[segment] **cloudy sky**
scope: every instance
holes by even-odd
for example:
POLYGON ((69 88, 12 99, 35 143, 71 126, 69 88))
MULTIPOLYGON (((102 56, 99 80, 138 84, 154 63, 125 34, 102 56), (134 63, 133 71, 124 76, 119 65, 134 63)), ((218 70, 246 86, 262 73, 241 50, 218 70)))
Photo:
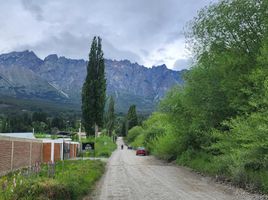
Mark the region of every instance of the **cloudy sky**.
POLYGON ((77 0, 73 1, 59 0, 0 0, 0 53, 6 53, 12 51, 18 51, 27 49, 32 50, 40 57, 43 58, 49 54, 55 53, 61 56, 73 58, 82 58, 87 59, 91 40, 94 35, 102 36, 104 53, 106 58, 117 59, 128 59, 148 67, 165 63, 170 69, 181 69, 187 67, 190 54, 185 49, 185 42, 183 31, 186 23, 194 17, 199 9, 218 0, 77 0))

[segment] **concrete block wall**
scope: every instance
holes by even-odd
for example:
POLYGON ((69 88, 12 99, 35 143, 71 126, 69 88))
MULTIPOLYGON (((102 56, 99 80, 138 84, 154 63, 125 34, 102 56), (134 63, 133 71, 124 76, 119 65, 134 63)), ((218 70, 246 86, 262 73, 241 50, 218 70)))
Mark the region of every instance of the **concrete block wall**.
POLYGON ((13 168, 11 169, 19 169, 20 167, 31 166, 30 157, 30 142, 26 142, 14 141, 13 154, 13 168))
POLYGON ((45 139, 47 140, 43 140, 43 162, 55 162, 61 160, 65 160, 69 159, 74 158, 77 156, 78 150, 77 152, 78 145, 77 143, 68 141, 66 142, 65 142, 62 140, 49 140, 45 139))
POLYGON ((61 144, 55 144, 54 147, 54 161, 58 161, 61 160, 61 144))
POLYGON ((74 153, 74 148, 75 150, 74 145, 75 144, 70 144, 70 158, 74 158, 74 154, 75 155, 74 153))
POLYGON ((44 143, 43 146, 43 162, 50 162, 51 160, 51 143, 44 143))
POLYGON ((23 139, 1 136, 0 137, 0 175, 2 175, 14 170, 25 167, 28 167, 33 165, 37 162, 42 162, 43 146, 42 142, 38 140, 23 139))
POLYGON ((0 174, 3 174, 11 169, 12 151, 12 142, 10 141, 5 140, 1 140, 0 143, 0 174))
MULTIPOLYGON (((40 140, 24 139, 8 137, 4 136, 0 136, 0 176, 14 170, 35 165, 36 162, 49 162, 54 161, 52 162, 58 161, 63 159, 63 143, 51 142, 44 142, 40 140)), ((64 157, 64 159, 75 158, 77 155, 77 150, 78 144, 70 143, 65 144, 70 150, 68 157, 64 157)))

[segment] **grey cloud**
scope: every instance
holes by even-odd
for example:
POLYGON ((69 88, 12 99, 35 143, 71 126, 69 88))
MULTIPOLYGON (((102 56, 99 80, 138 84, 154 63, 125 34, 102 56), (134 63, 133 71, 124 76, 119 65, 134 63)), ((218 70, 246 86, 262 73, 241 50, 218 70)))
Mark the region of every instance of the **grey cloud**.
POLYGON ((72 58, 81 58, 85 57, 88 52, 90 43, 89 39, 85 37, 78 37, 68 32, 62 32, 57 35, 54 35, 50 36, 43 40, 38 43, 30 45, 23 45, 18 48, 21 49, 30 49, 37 53, 37 55, 38 55, 42 58, 46 57, 48 54, 52 54, 53 53, 72 58), (81 52, 84 52, 84 55, 81 55, 81 52))
POLYGON ((160 53, 165 51, 165 48, 160 48, 156 51, 160 53))
POLYGON ((133 62, 137 62, 140 63, 141 61, 141 59, 139 55, 127 50, 122 50, 118 49, 112 45, 112 44, 105 40, 103 42, 103 48, 106 53, 104 54, 105 58, 116 59, 118 60, 127 59, 133 62))
MULTIPOLYGON (((90 0, 87 1, 83 0, 67 1, 61 0, 11 0, 10 3, 5 2, 5 9, 11 8, 16 2, 20 1, 25 13, 30 13, 33 20, 26 19, 28 28, 20 29, 20 35, 27 38, 27 41, 22 39, 12 46, 13 50, 17 50, 26 47, 34 51, 41 56, 46 56, 47 54, 54 53, 74 58, 78 57, 87 59, 89 47, 93 35, 100 35, 103 39, 104 52, 106 57, 114 59, 129 59, 134 62, 141 62, 141 64, 154 65, 160 61, 173 56, 172 63, 178 58, 183 56, 180 48, 176 54, 171 51, 167 48, 178 48, 178 41, 184 41, 183 29, 187 21, 191 20, 197 13, 198 10, 211 2, 216 0, 134 0, 100 0, 96 1, 90 0), (35 41, 31 40, 31 36, 35 36, 35 41), (155 51, 158 55, 150 55, 155 51), (168 52, 174 55, 167 56, 168 52)), ((8 39, 17 37, 17 31, 12 29, 20 17, 26 15, 17 15, 16 10, 12 8, 7 22, 8 26, 2 28, 7 31, 6 35, 0 33, 0 52, 10 46, 5 42, 8 39)))
POLYGON ((149 55, 149 51, 148 51, 144 49, 140 49, 140 53, 141 51, 142 55, 147 56, 149 55))
MULTIPOLYGON (((63 32, 59 34, 49 37, 41 42, 34 45, 24 45, 17 48, 20 50, 30 49, 34 51, 43 58, 52 53, 58 54, 64 56, 71 58, 77 58, 77 59, 81 58, 88 59, 88 55, 90 48, 91 41, 94 35, 88 34, 90 35, 76 36, 69 32, 63 32)), ((128 59, 133 62, 140 62, 140 57, 136 54, 130 51, 126 51, 118 49, 104 39, 103 42, 103 47, 105 55, 104 54, 105 58, 113 59, 117 59, 119 60, 123 58, 128 59)))
POLYGON ((180 59, 176 60, 176 62, 174 64, 173 69, 176 70, 189 69, 191 66, 193 62, 191 58, 187 58, 189 59, 180 59))
POLYGON ((22 0, 22 4, 25 9, 27 10, 39 21, 43 20, 43 11, 40 5, 37 4, 36 1, 32 0, 22 0))

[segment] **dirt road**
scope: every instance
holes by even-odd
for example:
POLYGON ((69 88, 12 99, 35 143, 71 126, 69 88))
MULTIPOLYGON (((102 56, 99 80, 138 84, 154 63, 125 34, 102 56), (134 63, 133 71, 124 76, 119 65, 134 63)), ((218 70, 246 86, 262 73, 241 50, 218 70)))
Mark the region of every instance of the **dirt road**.
MULTIPOLYGON (((92 198, 96 200, 226 200, 259 199, 240 190, 214 183, 210 178, 203 177, 186 169, 174 166, 171 166, 157 160, 151 156, 144 157, 135 155, 135 151, 126 149, 122 150, 118 148, 113 154, 108 162, 106 173, 98 185, 96 190, 92 198)), ((119 138, 118 145, 122 145, 122 139, 119 138)))

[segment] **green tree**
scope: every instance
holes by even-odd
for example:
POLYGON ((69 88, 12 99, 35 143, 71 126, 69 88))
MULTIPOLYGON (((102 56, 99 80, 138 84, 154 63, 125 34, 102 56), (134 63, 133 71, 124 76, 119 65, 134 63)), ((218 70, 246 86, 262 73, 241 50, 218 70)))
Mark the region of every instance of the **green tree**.
POLYGON ((32 121, 35 122, 33 121, 40 122, 47 122, 47 116, 48 118, 47 113, 43 112, 39 111, 41 112, 34 112, 32 116, 32 121))
POLYGON ((249 56, 253 56, 257 54, 259 50, 259 46, 262 41, 264 34, 267 30, 265 23, 267 19, 266 13, 268 4, 266 0, 223 0, 204 8, 199 12, 197 17, 195 17, 193 21, 189 23, 190 27, 188 34, 189 44, 193 51, 197 57, 206 52, 210 52, 211 48, 216 45, 220 45, 226 49, 235 49, 249 56))
POLYGON ((94 37, 92 42, 90 51, 89 56, 89 60, 87 68, 87 74, 82 90, 82 111, 83 123, 87 136, 94 135, 94 127, 95 129, 95 135, 98 130, 98 127, 103 125, 103 118, 106 96, 106 90, 105 67, 104 60, 101 42, 101 37, 94 37))
POLYGON ((123 120, 122 124, 121 125, 120 135, 124 137, 126 136, 126 131, 127 133, 126 126, 126 120, 123 120))
POLYGON ((207 7, 200 11, 198 16, 190 23, 190 30, 188 33, 189 41, 196 58, 196 64, 185 77, 186 81, 185 94, 185 105, 191 114, 192 125, 199 127, 204 132, 211 128, 222 128, 221 124, 223 120, 255 111, 250 104, 252 85, 254 84, 250 81, 249 76, 256 66, 261 44, 267 30, 266 20, 267 1, 263 0, 253 1, 255 0, 225 0, 207 7))
POLYGON ((4 118, 1 119, 1 130, 0 131, 3 133, 11 132, 10 123, 10 122, 9 118, 4 117, 4 118))
POLYGON ((109 136, 113 135, 112 134, 113 129, 114 131, 115 121, 115 115, 114 104, 114 100, 112 96, 111 96, 109 101, 109 105, 107 115, 107 124, 106 124, 109 136))
POLYGON ((135 105, 131 105, 129 108, 127 115, 126 125, 126 129, 127 131, 134 127, 135 126, 139 125, 138 124, 138 119, 136 111, 136 107, 135 105))
POLYGON ((64 127, 64 120, 60 117, 54 117, 51 122, 51 127, 54 128, 55 128, 55 127, 59 129, 63 129, 64 127))

